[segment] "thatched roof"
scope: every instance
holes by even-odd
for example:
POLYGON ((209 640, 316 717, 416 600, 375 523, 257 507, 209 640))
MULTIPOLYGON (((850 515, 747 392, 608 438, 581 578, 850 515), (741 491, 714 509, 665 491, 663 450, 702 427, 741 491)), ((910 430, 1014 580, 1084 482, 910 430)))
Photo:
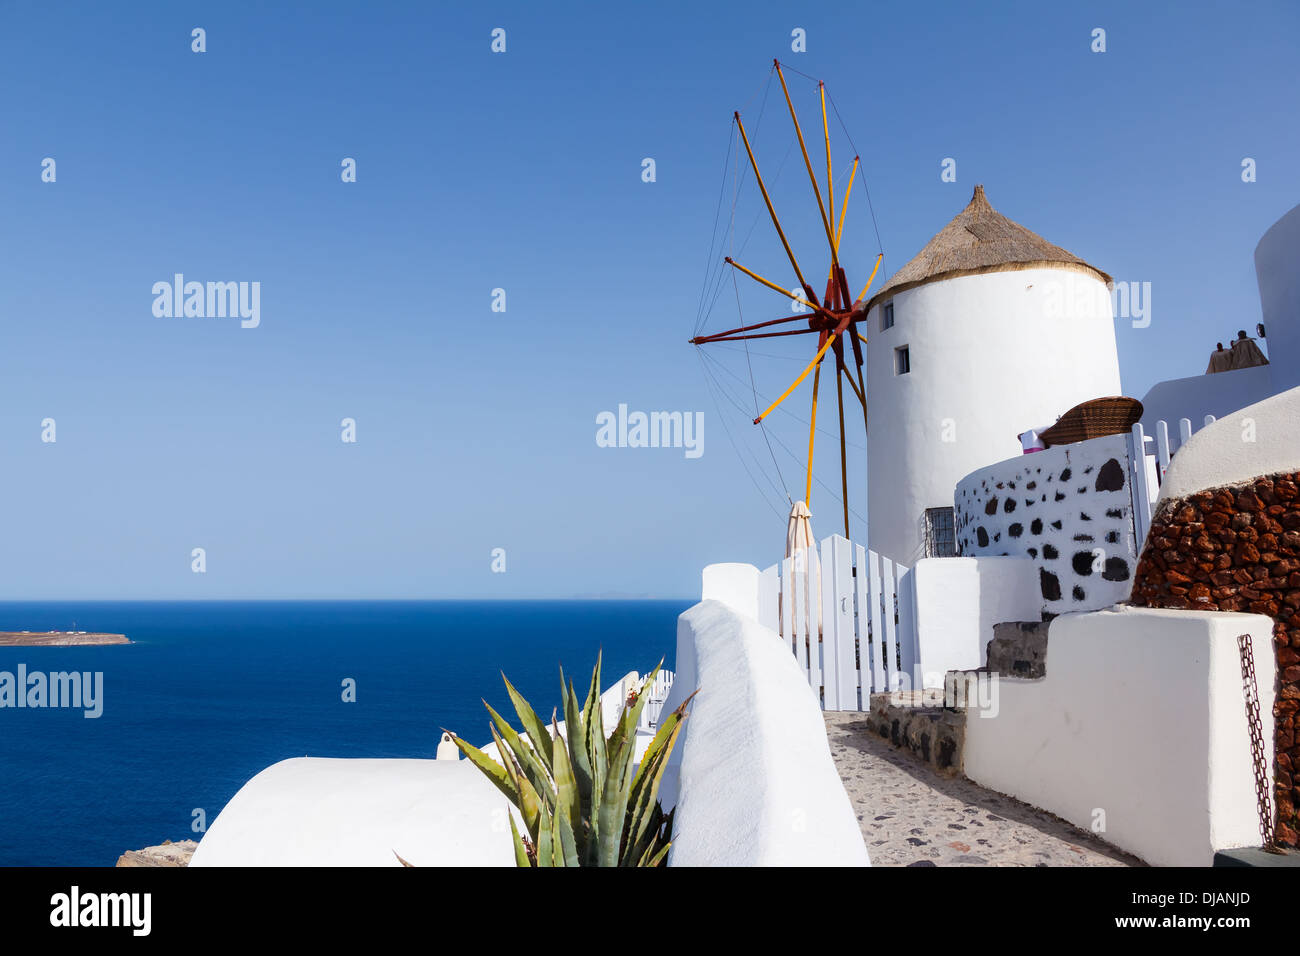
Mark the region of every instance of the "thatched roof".
POLYGON ((1090 274, 1108 284, 1111 277, 1063 249, 997 212, 989 204, 982 185, 977 185, 970 203, 914 257, 894 274, 868 301, 867 309, 896 293, 933 281, 962 276, 1047 266, 1068 268, 1090 274))

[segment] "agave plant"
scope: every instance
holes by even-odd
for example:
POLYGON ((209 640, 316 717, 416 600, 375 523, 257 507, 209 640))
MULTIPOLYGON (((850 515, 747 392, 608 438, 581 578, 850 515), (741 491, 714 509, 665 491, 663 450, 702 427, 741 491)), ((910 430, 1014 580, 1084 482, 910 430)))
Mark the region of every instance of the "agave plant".
POLYGON ((550 731, 504 675, 503 680, 523 730, 517 731, 485 701, 500 762, 452 734, 457 747, 501 790, 521 814, 527 833, 521 836, 512 814, 510 823, 517 866, 663 866, 671 843, 672 813, 665 814, 657 798, 662 777, 686 714, 686 701, 663 721, 634 772, 636 729, 659 667, 626 702, 614 731, 606 739, 600 702, 601 663, 599 655, 585 702, 580 702, 572 682, 560 675, 565 725, 562 734, 553 711, 550 731))

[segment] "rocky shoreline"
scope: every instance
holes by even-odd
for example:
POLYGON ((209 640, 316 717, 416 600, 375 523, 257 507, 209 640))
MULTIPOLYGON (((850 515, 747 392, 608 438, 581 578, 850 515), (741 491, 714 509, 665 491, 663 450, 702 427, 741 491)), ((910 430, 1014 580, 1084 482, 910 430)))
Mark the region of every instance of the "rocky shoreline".
POLYGON ((152 867, 187 867, 198 843, 192 840, 185 840, 175 843, 167 839, 160 845, 123 853, 116 862, 116 867, 127 868, 152 867))
POLYGON ((131 642, 123 634, 96 632, 49 631, 45 632, 13 631, 0 631, 0 646, 66 646, 127 644, 131 642))

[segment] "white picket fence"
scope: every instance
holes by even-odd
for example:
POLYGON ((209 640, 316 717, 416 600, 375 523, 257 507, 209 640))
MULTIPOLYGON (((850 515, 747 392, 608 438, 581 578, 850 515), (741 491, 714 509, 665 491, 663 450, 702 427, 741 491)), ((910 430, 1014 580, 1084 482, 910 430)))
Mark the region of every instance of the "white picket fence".
POLYGON ((871 694, 916 685, 918 650, 913 610, 900 583, 909 569, 836 534, 822 540, 819 549, 807 549, 763 571, 760 577, 759 622, 776 631, 795 656, 825 710, 867 710, 871 694))
MULTIPOLYGON (((1139 552, 1149 529, 1155 504, 1172 456, 1194 434, 1190 418, 1183 418, 1179 420, 1177 445, 1171 445, 1168 423, 1164 420, 1156 421, 1153 435, 1147 436, 1140 422, 1133 424, 1129 440, 1129 453, 1135 534, 1139 552)), ((1202 427, 1216 421, 1215 416, 1206 414, 1202 427)))

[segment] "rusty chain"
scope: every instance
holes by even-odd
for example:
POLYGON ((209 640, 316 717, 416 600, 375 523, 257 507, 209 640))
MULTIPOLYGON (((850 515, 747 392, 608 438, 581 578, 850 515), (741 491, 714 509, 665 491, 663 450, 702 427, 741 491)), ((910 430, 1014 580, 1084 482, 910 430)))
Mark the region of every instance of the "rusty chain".
POLYGON ((1242 634, 1237 637, 1247 718, 1251 742, 1259 824, 1263 848, 1271 852, 1279 852, 1275 845, 1273 813, 1258 692, 1252 645, 1249 634, 1242 634))

